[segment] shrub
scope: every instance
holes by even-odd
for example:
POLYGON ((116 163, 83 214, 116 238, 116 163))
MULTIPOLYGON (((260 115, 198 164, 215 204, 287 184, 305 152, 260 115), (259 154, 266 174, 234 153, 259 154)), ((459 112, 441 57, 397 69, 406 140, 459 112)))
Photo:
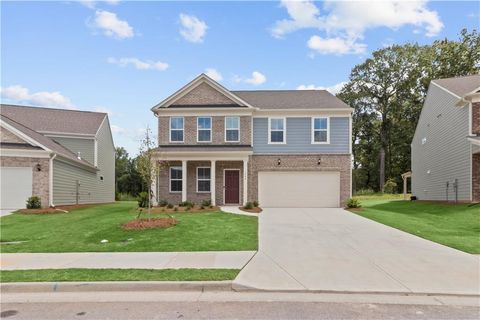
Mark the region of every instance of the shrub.
POLYGON ((117 193, 116 194, 116 201, 136 201, 137 199, 137 197, 128 193, 124 193, 121 192, 117 193))
POLYGON ((41 199, 37 196, 32 196, 27 199, 26 206, 29 209, 37 209, 41 208, 41 199))
POLYGON ((372 189, 368 188, 366 189, 362 189, 355 191, 355 195, 370 195, 375 193, 376 192, 372 189))
POLYGON ((204 207, 211 207, 211 201, 209 198, 208 200, 204 200, 201 202, 201 206, 204 207))
POLYGON ((385 193, 389 193, 391 194, 396 193, 397 185, 397 184, 393 179, 389 179, 384 185, 383 192, 385 193))
POLYGON ((178 211, 178 207, 174 207, 174 210, 175 212, 178 211))
POLYGON ((186 200, 188 201, 183 201, 179 203, 179 206, 182 207, 188 207, 192 208, 194 205, 194 203, 190 201, 186 200))
POLYGON ((138 206, 141 208, 147 208, 148 206, 149 200, 148 193, 146 192, 140 192, 137 198, 138 206))
POLYGON ((253 200, 253 205, 255 208, 259 207, 259 202, 255 200, 254 202, 253 200))
POLYGON ((347 201, 347 207, 350 208, 360 208, 361 206, 360 201, 358 199, 354 198, 349 198, 347 201))
POLYGON ((168 209, 170 209, 174 208, 174 205, 170 203, 168 203, 167 206, 168 209))
POLYGON ((247 202, 244 207, 244 209, 253 209, 254 207, 252 202, 247 202))
POLYGON ((168 201, 166 200, 160 200, 159 202, 159 206, 162 207, 164 207, 168 205, 168 201))
POLYGON ((117 192, 115 192, 115 201, 120 201, 120 194, 117 192))

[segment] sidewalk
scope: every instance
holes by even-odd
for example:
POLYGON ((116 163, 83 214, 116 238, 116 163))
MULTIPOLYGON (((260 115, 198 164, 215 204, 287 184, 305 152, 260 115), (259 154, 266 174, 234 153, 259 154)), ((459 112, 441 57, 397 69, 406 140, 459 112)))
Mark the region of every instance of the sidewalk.
POLYGON ((95 269, 110 268, 128 269, 132 268, 141 269, 171 269, 188 268, 203 269, 207 268, 222 269, 242 269, 245 265, 254 255, 256 251, 214 251, 210 252, 109 252, 103 253, 99 252, 71 253, 5 253, 0 255, 0 262, 1 270, 54 269, 81 268, 91 268, 95 269))

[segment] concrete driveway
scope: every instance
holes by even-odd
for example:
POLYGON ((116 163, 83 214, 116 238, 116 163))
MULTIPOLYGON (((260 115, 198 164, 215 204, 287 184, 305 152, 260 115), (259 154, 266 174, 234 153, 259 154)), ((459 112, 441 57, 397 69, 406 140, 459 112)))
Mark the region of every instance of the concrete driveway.
POLYGON ((17 210, 18 209, 0 209, 0 217, 6 216, 11 214, 17 210))
POLYGON ((259 251, 241 272, 234 282, 234 288, 238 290, 246 289, 279 290, 293 291, 300 290, 350 292, 432 293, 441 294, 480 294, 480 258, 409 234, 356 215, 342 209, 320 208, 266 208, 259 216, 259 251))

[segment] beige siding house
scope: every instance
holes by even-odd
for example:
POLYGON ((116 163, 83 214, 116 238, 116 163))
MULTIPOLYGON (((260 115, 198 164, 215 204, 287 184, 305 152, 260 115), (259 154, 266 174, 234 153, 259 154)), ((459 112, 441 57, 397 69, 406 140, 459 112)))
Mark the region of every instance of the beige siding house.
POLYGON ((421 200, 455 201, 476 202, 480 201, 480 75, 433 80, 430 85, 411 146, 412 154, 412 194, 421 200))
POLYGON ((26 199, 33 195, 40 196, 43 207, 64 205, 114 202, 114 193, 115 151, 108 116, 104 113, 10 105, 1 105, 0 135, 1 149, 0 158, 1 162, 0 171, 2 183, 0 209, 13 209, 24 208, 26 199))

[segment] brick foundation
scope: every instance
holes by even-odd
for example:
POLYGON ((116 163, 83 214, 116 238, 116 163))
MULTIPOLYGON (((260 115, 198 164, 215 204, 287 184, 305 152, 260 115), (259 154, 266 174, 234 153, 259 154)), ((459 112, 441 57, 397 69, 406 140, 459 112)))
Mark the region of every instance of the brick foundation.
POLYGON ((476 202, 480 202, 480 154, 473 154, 472 157, 472 189, 473 201, 476 202))
POLYGON ((42 207, 49 207, 49 159, 43 158, 12 157, 5 157, 0 157, 2 167, 28 167, 32 168, 33 173, 32 180, 32 195, 40 196, 42 207), (37 171, 36 168, 37 164, 40 164, 41 171, 37 171))

